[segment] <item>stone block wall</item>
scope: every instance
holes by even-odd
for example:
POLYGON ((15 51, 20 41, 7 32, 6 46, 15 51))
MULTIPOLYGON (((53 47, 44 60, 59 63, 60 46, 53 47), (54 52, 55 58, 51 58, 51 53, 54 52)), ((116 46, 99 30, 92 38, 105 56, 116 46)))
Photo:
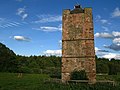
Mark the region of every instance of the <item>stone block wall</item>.
POLYGON ((72 71, 77 70, 82 70, 84 69, 86 71, 88 78, 90 82, 95 82, 96 80, 96 71, 95 56, 94 41, 94 37, 93 24, 92 9, 90 8, 84 8, 82 12, 80 10, 80 14, 79 11, 80 9, 76 8, 77 13, 75 13, 72 11, 68 9, 63 11, 62 24, 63 25, 62 28, 63 29, 62 34, 62 80, 65 81, 70 80, 70 75, 72 71))

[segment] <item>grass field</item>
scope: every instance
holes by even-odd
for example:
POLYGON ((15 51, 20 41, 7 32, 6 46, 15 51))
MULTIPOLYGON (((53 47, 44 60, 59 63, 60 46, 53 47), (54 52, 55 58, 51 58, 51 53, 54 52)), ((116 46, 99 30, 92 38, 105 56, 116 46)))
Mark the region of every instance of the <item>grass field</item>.
MULTIPOLYGON (((63 84, 52 82, 46 82, 44 81, 50 78, 48 75, 40 74, 22 74, 24 75, 20 78, 18 78, 18 74, 16 73, 0 73, 0 90, 120 90, 120 85, 114 86, 110 85, 112 84, 102 83, 98 83, 94 85, 90 85, 81 83, 76 84, 74 83, 67 84, 63 84)), ((118 80, 118 81, 120 80, 120 76, 98 76, 97 79, 103 80, 107 79, 118 80)))
POLYGON ((33 90, 36 89, 40 87, 42 87, 43 83, 42 85, 43 79, 45 79, 50 78, 46 75, 43 75, 39 74, 41 75, 37 74, 22 74, 24 75, 20 78, 18 78, 18 74, 14 73, 0 73, 0 89, 3 90, 31 90, 29 89, 33 90))
POLYGON ((99 80, 109 80, 117 82, 120 82, 120 74, 116 75, 97 75, 96 79, 99 80))

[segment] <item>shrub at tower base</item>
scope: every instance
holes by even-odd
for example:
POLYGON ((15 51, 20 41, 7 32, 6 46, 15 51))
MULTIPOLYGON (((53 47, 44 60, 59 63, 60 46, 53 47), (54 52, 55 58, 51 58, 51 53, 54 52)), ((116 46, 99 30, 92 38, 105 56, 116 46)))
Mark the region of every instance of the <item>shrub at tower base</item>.
POLYGON ((85 70, 79 70, 81 71, 74 70, 71 74, 71 80, 88 80, 85 70))

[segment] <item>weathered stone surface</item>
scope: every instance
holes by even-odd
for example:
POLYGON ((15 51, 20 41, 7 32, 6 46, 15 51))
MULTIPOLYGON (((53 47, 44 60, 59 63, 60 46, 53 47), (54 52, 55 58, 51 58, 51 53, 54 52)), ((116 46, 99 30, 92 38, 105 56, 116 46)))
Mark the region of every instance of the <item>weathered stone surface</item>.
POLYGON ((65 81, 70 80, 70 75, 73 70, 85 70, 89 79, 89 81, 94 83, 96 79, 96 71, 95 56, 94 41, 94 37, 93 24, 92 9, 90 8, 85 8, 84 7, 83 12, 78 13, 80 12, 74 13, 73 11, 71 14, 71 10, 64 10, 63 13, 63 21, 62 28, 63 26, 62 37, 62 81, 65 81))

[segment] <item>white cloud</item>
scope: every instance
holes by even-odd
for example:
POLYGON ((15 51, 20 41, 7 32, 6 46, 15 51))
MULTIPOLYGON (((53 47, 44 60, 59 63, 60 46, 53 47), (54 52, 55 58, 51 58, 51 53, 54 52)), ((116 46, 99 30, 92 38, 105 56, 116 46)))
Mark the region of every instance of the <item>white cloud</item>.
POLYGON ((108 24, 108 25, 112 23, 108 22, 108 20, 104 19, 99 15, 98 14, 95 18, 95 21, 100 23, 103 24, 108 24))
POLYGON ((117 32, 113 31, 112 34, 116 37, 120 37, 120 32, 117 32))
POLYGON ((120 59, 120 54, 112 53, 110 53, 110 52, 106 50, 102 50, 97 47, 95 47, 95 51, 97 56, 101 58, 105 58, 110 59, 115 58, 116 59, 120 59))
POLYGON ((44 26, 39 28, 44 31, 54 31, 61 30, 61 28, 57 27, 48 27, 44 26))
POLYGON ((53 55, 57 56, 61 56, 62 55, 62 51, 60 50, 47 50, 42 53, 48 56, 53 55))
POLYGON ((112 59, 112 58, 116 59, 120 59, 120 54, 116 53, 106 53, 106 54, 101 57, 103 58, 112 59))
POLYGON ((107 48, 111 49, 115 51, 120 51, 120 44, 114 44, 114 43, 110 45, 104 45, 105 48, 107 48))
POLYGON ((102 18, 101 17, 100 15, 96 15, 95 20, 98 21, 102 18))
POLYGON ((100 49, 97 47, 95 47, 95 52, 97 53, 101 53, 108 52, 110 51, 100 49))
POLYGON ((62 44, 62 40, 59 40, 59 43, 62 44))
MULTIPOLYGON (((93 36, 97 37, 106 38, 115 38, 120 37, 120 32, 113 31, 112 34, 104 32, 100 33, 97 33, 93 36)), ((101 27, 105 29, 105 31, 108 31, 108 28, 106 27, 101 27)))
POLYGON ((0 28, 5 28, 16 27, 22 24, 19 23, 14 21, 12 21, 8 20, 4 18, 0 18, 0 28))
POLYGON ((120 54, 118 53, 110 53, 110 51, 100 49, 97 47, 95 47, 96 55, 101 58, 105 58, 110 59, 115 58, 116 59, 120 59, 120 54))
POLYGON ((110 34, 105 32, 101 33, 97 33, 94 35, 95 37, 108 38, 112 38, 114 37, 110 34))
POLYGON ((30 39, 26 37, 22 36, 14 36, 13 38, 18 41, 30 41, 30 39))
POLYGON ((28 17, 28 14, 24 14, 22 17, 22 21, 23 20, 28 17))
POLYGON ((102 57, 108 53, 110 51, 100 49, 97 47, 95 47, 95 52, 98 57, 102 57))
POLYGON ((25 13, 25 7, 21 8, 20 7, 17 11, 17 15, 21 15, 21 14, 25 13))
POLYGON ((115 38, 114 40, 113 38, 113 43, 120 44, 120 38, 115 38))
POLYGON ((110 45, 104 45, 104 47, 115 51, 120 51, 120 32, 113 31, 112 34, 106 33, 97 33, 96 32, 95 37, 108 38, 112 39, 113 41, 114 42, 110 45))
POLYGON ((112 14, 112 17, 120 17, 120 10, 117 6, 117 9, 116 7, 112 14))
POLYGON ((120 59, 120 54, 117 54, 115 57, 115 59, 120 59))
POLYGON ((98 50, 101 50, 97 47, 95 47, 95 51, 97 54, 98 50))
POLYGON ((104 47, 115 51, 120 51, 120 32, 117 32, 113 31, 112 33, 113 39, 113 43, 110 45, 104 45, 104 47))
POLYGON ((28 13, 27 15, 26 11, 25 7, 26 9, 25 5, 23 8, 19 8, 17 11, 17 15, 21 17, 22 19, 23 20, 28 17, 28 13))
POLYGON ((62 31, 62 26, 61 23, 58 27, 48 26, 42 26, 39 28, 34 28, 32 29, 39 30, 47 32, 60 31, 62 31))
POLYGON ((34 22, 36 23, 40 23, 53 22, 57 22, 62 21, 62 16, 56 15, 57 16, 53 15, 39 15, 38 17, 39 19, 34 22))
POLYGON ((58 44, 59 42, 59 47, 62 48, 62 40, 59 40, 58 44))
POLYGON ((108 23, 108 21, 104 19, 102 19, 100 20, 102 24, 108 23))
POLYGON ((108 53, 108 54, 101 56, 104 58, 110 59, 115 58, 115 60, 117 55, 114 53, 108 53))
POLYGON ((102 57, 100 56, 103 55, 103 52, 99 52, 99 50, 102 50, 97 47, 95 47, 95 53, 98 57, 102 57))

